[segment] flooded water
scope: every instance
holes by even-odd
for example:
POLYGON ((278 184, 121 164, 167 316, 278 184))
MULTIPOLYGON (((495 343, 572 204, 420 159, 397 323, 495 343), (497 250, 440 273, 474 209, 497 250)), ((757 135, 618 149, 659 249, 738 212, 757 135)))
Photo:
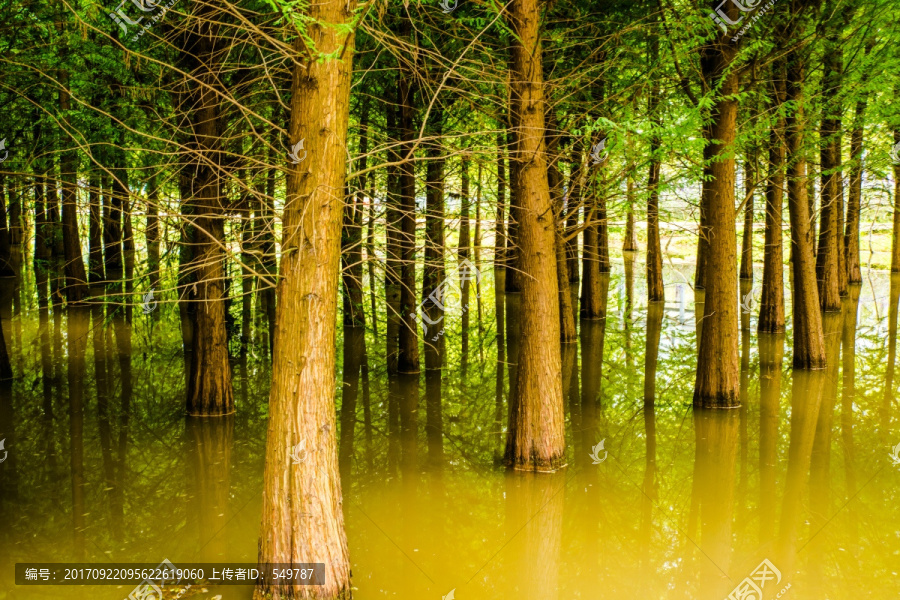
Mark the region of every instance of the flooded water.
MULTIPOLYGON (((829 369, 818 373, 792 373, 790 336, 756 336, 756 306, 744 317, 741 348, 742 404, 740 410, 705 412, 691 410, 697 327, 690 266, 666 272, 668 304, 647 310, 642 263, 627 280, 618 262, 609 282, 606 320, 579 322, 579 341, 562 349, 568 466, 555 474, 536 475, 508 472, 501 463, 514 338, 518 297, 496 297, 488 277, 483 284, 480 321, 472 310, 467 354, 463 355, 459 315, 448 316, 446 369, 391 379, 386 375, 383 340, 372 331, 339 333, 337 414, 341 471, 355 598, 429 599, 725 598, 755 572, 766 598, 843 599, 900 597, 900 468, 890 456, 899 443, 893 367, 900 282, 881 272, 866 272, 861 290, 845 299, 844 312, 825 316, 829 369)), ((164 305, 150 317, 137 309, 104 322, 88 311, 40 321, 37 307, 25 300, 16 319, 10 289, 0 297, 0 313, 16 379, 0 398, 0 433, 9 456, 0 464, 0 599, 124 599, 131 587, 15 587, 12 566, 18 562, 254 562, 257 556, 269 380, 268 361, 254 353, 233 362, 237 413, 229 418, 189 419, 183 416, 185 376, 177 307, 164 305)), ((209 586, 190 589, 184 598, 251 598, 250 587, 209 586)))

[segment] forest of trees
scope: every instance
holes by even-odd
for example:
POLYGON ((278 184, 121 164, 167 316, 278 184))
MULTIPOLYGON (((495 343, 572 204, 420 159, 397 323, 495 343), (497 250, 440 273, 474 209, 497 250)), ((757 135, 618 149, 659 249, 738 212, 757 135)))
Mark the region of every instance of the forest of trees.
MULTIPOLYGON (((697 3, 674 0, 448 2, 231 0, 23 2, 14 2, 0 17, 0 88, 4 109, 0 117, 0 276, 16 278, 12 317, 36 309, 42 338, 83 357, 91 335, 120 352, 119 368, 128 368, 133 319, 157 320, 169 306, 179 314, 186 374, 185 414, 213 419, 239 412, 231 379, 234 357, 255 351, 272 364, 259 561, 326 563, 325 586, 259 585, 255 598, 350 598, 351 583, 338 460, 336 412, 337 337, 367 345, 367 362, 384 364, 391 375, 424 374, 467 367, 470 329, 483 327, 488 273, 497 291, 518 296, 517 323, 505 323, 498 303, 495 331, 517 337, 517 356, 497 356, 510 364, 504 463, 513 470, 552 472, 566 466, 563 350, 606 314, 610 272, 623 255, 644 265, 650 313, 673 299, 664 276, 664 228, 687 233, 698 316, 694 409, 741 406, 740 310, 757 277, 759 333, 791 333, 787 348, 795 370, 823 370, 828 365, 827 319, 862 280, 861 228, 883 222, 892 232, 889 270, 900 273, 900 32, 890 0, 731 0, 697 3), (463 307, 461 353, 450 353, 443 331, 444 309, 452 303, 463 307), (306 459, 295 465, 290 450, 303 443, 306 459), (63 343, 61 320, 71 323, 63 343), (115 339, 101 332, 114 323, 115 339)), ((22 341, 0 339, 0 378, 16 378, 6 347, 22 341)))

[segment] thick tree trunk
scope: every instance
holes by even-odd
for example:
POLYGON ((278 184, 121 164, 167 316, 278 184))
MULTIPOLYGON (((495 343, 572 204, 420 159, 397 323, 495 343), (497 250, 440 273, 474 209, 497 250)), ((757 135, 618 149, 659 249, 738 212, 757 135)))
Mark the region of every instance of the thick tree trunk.
POLYGON ((544 99, 539 26, 540 10, 537 0, 512 0, 509 12, 509 21, 516 36, 513 46, 512 90, 516 109, 516 144, 513 163, 517 164, 516 203, 520 205, 518 240, 520 265, 523 272, 522 285, 521 347, 517 357, 518 371, 510 402, 506 462, 519 470, 552 471, 563 466, 565 450, 564 414, 562 393, 557 266, 555 252, 555 223, 548 184, 544 139, 544 99))
POLYGON ((822 324, 815 273, 815 259, 806 184, 806 159, 803 146, 803 134, 802 85, 805 69, 800 56, 795 52, 789 59, 786 87, 786 101, 791 103, 792 112, 786 117, 786 138, 788 170, 788 201, 791 231, 793 284, 792 295, 792 312, 794 320, 794 347, 793 366, 797 369, 822 369, 825 365, 825 353, 822 324))
POLYGON ((729 71, 736 49, 725 36, 721 35, 711 46, 706 47, 701 62, 705 79, 712 88, 719 87, 718 96, 711 110, 710 140, 716 140, 710 146, 712 180, 708 182, 706 225, 705 231, 709 246, 706 258, 705 297, 702 334, 700 338, 694 401, 696 407, 732 408, 739 405, 738 318, 737 268, 734 189, 735 185, 735 161, 732 155, 737 115, 737 103, 733 96, 738 91, 738 79, 735 73, 729 71))
MULTIPOLYGON (((779 333, 785 331, 784 295, 783 212, 785 147, 783 139, 784 133, 784 119, 780 115, 777 122, 770 132, 768 147, 768 175, 766 183, 765 208, 765 236, 762 292, 758 324, 758 332, 779 333)), ((777 114, 783 103, 785 86, 785 64, 779 61, 773 69, 774 88, 772 92, 769 108, 777 114)))
MULTIPOLYGON (((271 581, 258 583, 253 600, 273 598, 347 599, 351 597, 350 566, 344 522, 335 430, 335 328, 337 313, 340 249, 353 41, 349 26, 356 3, 328 0, 308 7, 308 32, 318 51, 331 58, 321 61, 309 60, 294 67, 291 101, 290 142, 305 139, 308 159, 290 170, 284 218, 283 256, 278 291, 276 342, 270 398, 259 563, 324 562, 324 585, 304 586, 271 581), (301 460, 297 465, 292 454, 301 460)), ((303 55, 303 41, 293 44, 298 57, 303 55)))

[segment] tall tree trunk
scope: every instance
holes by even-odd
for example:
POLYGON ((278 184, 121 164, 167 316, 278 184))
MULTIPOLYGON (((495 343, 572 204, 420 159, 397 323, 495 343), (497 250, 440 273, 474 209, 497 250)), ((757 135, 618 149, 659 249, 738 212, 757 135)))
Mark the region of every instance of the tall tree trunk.
POLYGON ((187 413, 193 416, 214 416, 234 413, 234 401, 226 326, 224 251, 226 199, 221 180, 223 161, 220 136, 221 132, 219 76, 216 71, 222 50, 215 24, 219 9, 210 5, 198 5, 193 15, 203 24, 186 32, 183 60, 195 78, 203 84, 196 89, 187 79, 184 84, 192 116, 193 141, 197 154, 193 158, 196 163, 190 183, 190 206, 194 224, 192 241, 193 253, 190 268, 194 277, 192 300, 194 305, 192 355, 187 392, 187 413))
MULTIPOLYGON (((815 270, 815 258, 806 182, 806 160, 803 144, 804 117, 802 103, 802 86, 805 74, 804 60, 796 49, 788 58, 786 89, 786 100, 792 107, 785 120, 788 169, 788 201, 791 231, 793 283, 792 296, 792 312, 794 320, 794 345, 793 366, 797 369, 822 369, 825 365, 825 349, 815 270)), ((793 7, 794 11, 802 10, 802 2, 793 7)))
MULTIPOLYGON (((66 289, 66 297, 70 302, 79 301, 87 296, 87 279, 81 247, 77 215, 77 198, 76 187, 78 160, 75 150, 63 149, 60 159, 60 172, 63 191, 62 227, 65 263, 66 289)), ((69 76, 67 69, 59 69, 59 106, 65 130, 69 127, 68 113, 70 109, 69 76)), ((59 29, 62 34, 63 26, 60 20, 59 29)), ((69 140, 64 139, 62 143, 66 144, 69 140)))
POLYGON ((519 184, 520 166, 514 158, 517 153, 517 143, 516 130, 517 116, 515 102, 511 91, 509 115, 509 123, 507 133, 507 141, 509 160, 509 190, 510 194, 509 209, 509 216, 507 230, 507 243, 505 255, 506 259, 505 293, 517 293, 522 291, 521 254, 519 246, 519 228, 521 217, 521 201, 518 195, 520 188, 519 184))
POLYGON ((509 11, 509 21, 515 34, 513 45, 512 93, 516 110, 516 144, 513 155, 517 172, 515 202, 520 206, 518 240, 520 265, 523 273, 522 284, 521 347, 517 358, 518 370, 514 388, 511 395, 506 456, 507 464, 522 470, 551 471, 563 466, 565 450, 564 418, 559 337, 559 314, 556 260, 554 253, 555 224, 547 178, 544 144, 544 105, 539 26, 540 12, 537 0, 512 0, 509 11))
POLYGON ((400 177, 398 164, 401 158, 397 143, 399 136, 397 124, 399 109, 388 102, 385 106, 387 135, 390 146, 387 151, 388 163, 392 163, 387 169, 387 205, 385 221, 386 236, 385 299, 387 316, 386 331, 386 359, 388 373, 396 373, 398 368, 399 332, 402 322, 399 312, 400 306, 401 262, 402 247, 401 232, 399 224, 401 216, 399 207, 400 199, 400 177))
POLYGON ((783 213, 785 148, 784 143, 784 118, 780 112, 783 104, 785 89, 785 63, 779 60, 774 66, 772 75, 774 82, 769 108, 776 115, 777 120, 770 133, 768 144, 768 174, 766 183, 765 206, 765 236, 762 292, 758 322, 758 332, 780 333, 785 331, 784 294, 783 213))
POLYGON ((440 308, 433 302, 428 301, 429 296, 434 293, 446 277, 445 266, 444 211, 445 163, 444 150, 441 140, 443 124, 443 113, 439 108, 430 120, 431 134, 435 140, 427 149, 425 233, 424 262, 422 292, 422 310, 425 315, 417 315, 422 321, 426 370, 437 370, 442 368, 445 354, 445 337, 438 333, 444 326, 443 320, 445 316, 440 308))
MULTIPOLYGON (((469 169, 470 165, 469 155, 465 154, 461 157, 461 183, 459 235, 458 244, 458 260, 461 264, 470 258, 471 239, 470 218, 470 206, 471 202, 469 169)), ((469 339, 469 308, 470 282, 468 277, 460 277, 460 296, 462 312, 461 325, 461 370, 464 375, 468 365, 469 339)))
MULTIPOLYGON (((703 186, 708 187, 705 237, 708 233, 708 253, 706 257, 706 273, 704 278, 705 298, 702 333, 699 342, 699 350, 694 399, 694 406, 727 408, 739 406, 738 320, 737 266, 734 193, 735 183, 735 162, 733 156, 737 110, 737 103, 733 96, 738 90, 738 75, 730 70, 736 49, 723 33, 703 51, 701 62, 704 78, 711 89, 717 89, 717 97, 711 111, 710 139, 715 140, 710 146, 712 179, 703 186)), ((736 6, 731 6, 730 11, 736 13, 736 6)))
POLYGON ((375 263, 377 259, 374 248, 375 228, 376 219, 375 214, 375 204, 374 171, 368 174, 369 187, 367 195, 368 199, 368 214, 366 238, 366 262, 368 275, 371 317, 371 321, 373 332, 378 337, 378 324, 375 288, 376 290, 375 263))
MULTIPOLYGON (((846 224, 844 238, 848 284, 855 285, 861 283, 859 239, 861 201, 864 167, 863 162, 864 120, 868 96, 866 88, 868 71, 863 69, 860 82, 861 94, 856 103, 850 143, 850 156, 851 162, 846 224)), ((864 57, 862 63, 866 66, 868 57, 875 43, 871 40, 866 43, 864 57)))
MULTIPOLYGON (((305 586, 270 580, 258 582, 253 598, 349 599, 351 595, 350 566, 344 522, 335 428, 335 335, 340 264, 340 232, 342 220, 353 40, 349 25, 356 3, 329 0, 308 6, 307 31, 318 52, 331 57, 321 61, 305 59, 294 67, 291 99, 290 142, 306 139, 307 160, 289 170, 284 219, 283 255, 278 292, 276 339, 270 398, 259 563, 324 562, 325 566, 323 585, 305 586), (291 448, 302 462, 293 465, 291 448)), ((304 56, 304 41, 294 41, 296 56, 304 56)))
POLYGON ((505 206, 506 178, 505 155, 503 148, 503 138, 501 133, 497 133, 497 208, 495 228, 495 241, 494 264, 495 275, 502 268, 505 272, 506 250, 507 240, 505 206))
POLYGON ((581 200, 581 188, 580 184, 581 170, 581 154, 576 151, 578 144, 576 139, 570 151, 570 166, 569 183, 566 204, 567 221, 566 226, 566 249, 568 278, 573 287, 577 288, 580 281, 580 275, 578 255, 578 222, 581 200))
MULTIPOLYGON (((891 273, 900 273, 900 162, 895 162, 893 167, 894 175, 894 199, 893 214, 892 247, 891 273)), ((894 131, 894 145, 900 144, 900 126, 895 126, 894 131)), ((900 94, 897 94, 898 88, 895 88, 895 97, 900 97, 900 94)))
POLYGON ((744 164, 745 186, 745 194, 746 198, 744 214, 744 225, 742 239, 740 271, 740 279, 752 281, 753 277, 753 254, 752 250, 754 215, 754 194, 756 174, 756 157, 755 150, 750 150, 744 164))
MULTIPOLYGON (((362 285, 362 220, 365 192, 366 177, 364 176, 357 182, 358 188, 356 193, 349 197, 349 201, 345 207, 342 231, 342 264, 343 296, 343 322, 346 327, 365 327, 365 321, 362 285)), ((369 104, 365 103, 360 121, 359 158, 358 169, 365 170, 367 165, 369 137, 368 131, 369 111, 369 104)))
POLYGON ((151 184, 146 205, 146 212, 145 233, 148 259, 147 260, 149 281, 151 289, 157 289, 160 284, 160 243, 159 220, 159 190, 156 178, 151 181, 151 184))
MULTIPOLYGON (((654 80, 651 84, 648 99, 648 112, 650 123, 650 133, 647 214, 647 278, 648 302, 665 302, 665 295, 662 268, 662 255, 659 222, 659 189, 661 162, 661 118, 658 113, 658 109, 660 90, 658 83, 654 80)), ((658 36, 653 36, 649 42, 650 46, 649 56, 651 61, 655 61, 658 54, 658 36)))
POLYGON ((560 155, 558 151, 559 137, 553 109, 547 111, 547 121, 548 125, 545 140, 547 147, 547 167, 548 183, 554 215, 556 216, 555 237, 555 249, 557 265, 557 275, 560 316, 560 339, 562 343, 574 343, 577 338, 574 310, 568 274, 566 247, 563 235, 566 224, 563 206, 563 179, 559 169, 560 155))
POLYGON ((104 279, 103 256, 103 242, 102 235, 103 229, 102 208, 102 190, 101 183, 102 179, 99 170, 95 168, 91 170, 89 181, 89 212, 90 216, 88 245, 89 251, 89 280, 92 288, 99 286, 104 279))
POLYGON ((830 312, 840 311, 841 276, 842 212, 840 201, 841 176, 839 171, 841 134, 839 117, 840 103, 837 97, 839 92, 841 63, 840 52, 835 35, 831 33, 825 43, 822 88, 824 103, 820 131, 821 203, 821 220, 817 246, 816 269, 820 305, 823 311, 830 312))

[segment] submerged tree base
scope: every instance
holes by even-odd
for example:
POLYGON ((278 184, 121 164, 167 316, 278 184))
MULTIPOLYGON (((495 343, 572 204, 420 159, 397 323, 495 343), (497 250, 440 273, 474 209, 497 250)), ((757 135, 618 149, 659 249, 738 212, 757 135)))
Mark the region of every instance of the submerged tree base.
POLYGON ((729 409, 740 408, 741 404, 739 394, 723 393, 708 397, 702 397, 695 390, 693 401, 694 408, 715 409, 729 409))

